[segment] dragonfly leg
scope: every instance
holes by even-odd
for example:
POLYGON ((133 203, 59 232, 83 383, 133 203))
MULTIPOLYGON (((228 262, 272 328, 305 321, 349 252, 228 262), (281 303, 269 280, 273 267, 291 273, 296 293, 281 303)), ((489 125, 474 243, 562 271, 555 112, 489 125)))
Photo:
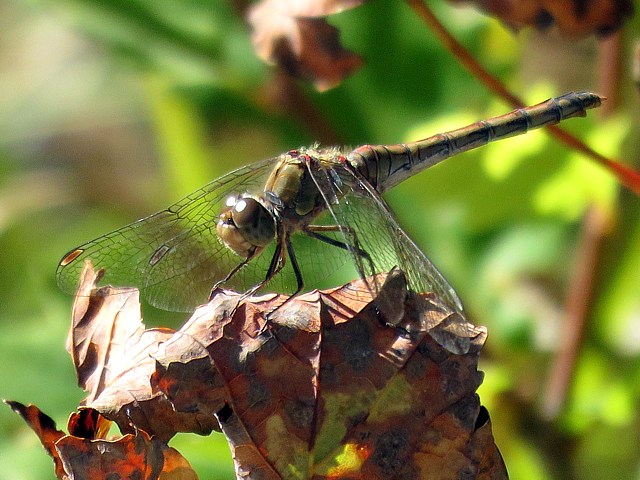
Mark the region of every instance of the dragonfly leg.
POLYGON ((372 259, 368 252, 361 248, 358 239, 357 233, 351 228, 347 226, 331 225, 307 225, 304 230, 305 234, 311 237, 326 243, 356 254, 358 260, 356 264, 362 278, 366 277, 364 269, 360 261, 363 257, 368 263, 372 275, 376 273, 372 259), (347 233, 353 238, 353 244, 348 244, 319 233, 319 232, 334 232, 338 231, 347 233))
MULTIPOLYGON (((251 261, 261 250, 255 247, 248 257, 241 262, 232 269, 225 277, 214 284, 211 290, 209 297, 209 301, 212 299, 217 289, 218 289, 228 281, 241 269, 251 261)), ((258 288, 264 284, 264 281, 258 284, 258 288)), ((273 258, 278 255, 277 251, 273 258)), ((273 259, 272 262, 273 265, 273 259)))
POLYGON ((282 242, 278 239, 276 246, 276 248, 273 255, 268 269, 264 279, 243 294, 240 299, 240 302, 253 295, 274 277, 284 266, 282 242))
POLYGON ((304 283, 301 271, 295 255, 294 249, 288 236, 287 236, 285 240, 285 244, 287 252, 289 256, 294 273, 296 278, 297 286, 296 291, 290 297, 294 297, 300 293, 304 287, 304 283))
MULTIPOLYGON (((261 334, 267 329, 270 317, 278 310, 298 295, 304 289, 304 283, 302 275, 295 253, 293 246, 288 236, 283 240, 296 278, 297 286, 296 290, 283 302, 274 309, 266 314, 266 319, 267 321, 260 332, 261 334)), ((284 261, 278 270, 279 271, 284 264, 284 261)), ((277 271, 271 275, 276 275, 277 271)))
POLYGON ((214 295, 216 290, 229 280, 243 267, 254 257, 252 254, 233 268, 225 277, 214 284, 211 290, 208 301, 209 300, 210 302, 214 295))

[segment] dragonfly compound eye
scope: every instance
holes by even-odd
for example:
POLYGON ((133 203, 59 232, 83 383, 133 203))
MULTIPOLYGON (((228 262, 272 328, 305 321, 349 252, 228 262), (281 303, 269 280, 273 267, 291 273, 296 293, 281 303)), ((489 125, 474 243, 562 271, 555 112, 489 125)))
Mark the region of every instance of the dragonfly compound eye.
POLYGON ((229 197, 220 213, 216 229, 219 237, 225 245, 239 255, 247 258, 258 248, 264 247, 275 238, 275 222, 271 213, 256 199, 249 197, 229 197))

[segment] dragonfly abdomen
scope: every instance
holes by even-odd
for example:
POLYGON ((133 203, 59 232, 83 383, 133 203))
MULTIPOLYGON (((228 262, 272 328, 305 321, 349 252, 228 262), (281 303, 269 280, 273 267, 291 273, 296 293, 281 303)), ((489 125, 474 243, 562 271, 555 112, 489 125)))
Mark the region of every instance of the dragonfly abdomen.
POLYGON ((565 119, 586 115, 586 110, 600 106, 603 98, 596 94, 588 92, 577 92, 564 95, 530 107, 520 108, 504 115, 480 121, 465 127, 414 142, 383 146, 365 145, 354 150, 347 157, 349 163, 374 186, 379 193, 386 191, 409 177, 454 155, 485 145, 489 142, 525 133, 530 130, 548 125, 556 124, 565 119))

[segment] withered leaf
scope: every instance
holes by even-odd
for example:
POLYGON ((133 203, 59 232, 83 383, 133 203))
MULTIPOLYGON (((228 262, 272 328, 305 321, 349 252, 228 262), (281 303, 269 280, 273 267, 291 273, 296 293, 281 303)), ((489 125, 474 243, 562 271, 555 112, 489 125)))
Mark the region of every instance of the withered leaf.
POLYGON ((407 283, 387 282, 379 294, 388 295, 383 315, 361 280, 340 288, 300 295, 274 311, 287 297, 273 296, 251 299, 238 304, 240 296, 229 293, 216 295, 210 304, 200 308, 178 334, 161 345, 154 357, 159 361, 153 384, 167 395, 178 411, 199 411, 204 415, 215 415, 230 443, 238 478, 274 479, 291 478, 338 479, 474 478, 489 475, 493 478, 506 478, 506 471, 492 439, 486 413, 475 392, 483 379, 476 362, 487 332, 478 327, 465 355, 454 355, 434 339, 453 335, 452 331, 436 333, 419 325, 433 324, 433 315, 441 317, 434 330, 450 328, 446 323, 448 318, 432 296, 383 291, 407 283), (385 317, 394 309, 399 312, 392 326, 385 317))
POLYGON ((473 3, 485 11, 497 17, 516 30, 530 25, 541 30, 555 25, 561 34, 571 37, 580 37, 589 35, 594 33, 604 35, 616 30, 633 15, 634 8, 631 0, 592 0, 588 1, 580 0, 449 0, 455 3, 473 3))
POLYGON ((93 408, 117 423, 123 432, 134 433, 133 425, 167 442, 177 431, 195 431, 202 434, 209 434, 217 425, 214 418, 201 418, 187 414, 176 414, 172 406, 161 393, 151 390, 150 378, 155 370, 155 361, 152 356, 160 344, 174 334, 173 329, 145 329, 140 316, 139 293, 134 289, 115 289, 111 287, 94 288, 99 275, 88 264, 82 272, 82 280, 74 304, 72 326, 67 344, 76 368, 79 384, 89 394, 82 404, 93 408))
MULTIPOLYGON (((73 343, 80 351, 91 340, 97 353, 118 347, 121 358, 115 363, 102 353, 93 356, 107 359, 81 365, 97 365, 109 371, 89 404, 131 431, 119 453, 126 456, 139 441, 141 425, 160 442, 177 431, 206 432, 216 418, 230 443, 238 478, 253 479, 313 478, 318 479, 378 479, 486 477, 506 479, 506 471, 492 439, 488 416, 475 392, 483 378, 476 365, 487 331, 470 325, 460 328, 465 319, 454 316, 430 293, 418 295, 408 290, 402 272, 393 269, 377 296, 372 295, 362 279, 335 289, 311 292, 288 300, 286 296, 270 295, 242 300, 241 294, 219 291, 208 305, 200 307, 178 332, 143 330, 135 295, 124 302, 122 308, 112 308, 104 298, 105 292, 91 287, 96 278, 88 264, 79 301, 87 308, 75 308, 73 343), (103 337, 96 332, 128 332, 103 337), (126 318, 127 328, 118 326, 126 318)), ((75 448, 89 455, 93 447, 78 440, 66 440, 75 448)), ((145 435, 144 458, 156 458, 158 454, 145 435)), ((128 290, 110 290, 108 297, 132 293, 128 290)), ((134 456, 133 464, 141 472, 140 457, 134 456)))
POLYGON ((65 474, 64 468, 61 460, 55 447, 56 442, 65 435, 62 431, 58 430, 53 419, 41 412, 39 408, 31 404, 27 406, 19 402, 5 400, 4 402, 15 412, 22 417, 32 430, 35 432, 46 451, 54 459, 55 473, 58 478, 62 479, 65 474))
POLYGON ((109 431, 112 422, 95 410, 91 408, 82 408, 77 412, 75 412, 70 415, 67 425, 68 430, 71 435, 82 438, 91 440, 96 439, 104 439, 109 431))
POLYGON ((134 434, 128 434, 114 441, 100 440, 91 441, 68 435, 62 438, 55 444, 58 450, 66 471, 73 475, 74 480, 120 479, 163 480, 196 480, 197 476, 186 460, 175 450, 156 438, 152 438, 143 431, 138 431, 134 434))
POLYGON ((87 408, 72 414, 68 423, 69 435, 57 429, 54 421, 33 405, 26 406, 18 402, 4 401, 23 418, 34 431, 49 454, 54 460, 56 477, 60 479, 89 480, 128 478, 134 478, 148 480, 196 480, 197 476, 187 461, 175 450, 156 438, 151 437, 143 431, 139 430, 114 440, 104 440, 110 423, 95 410, 87 408))
POLYGON ((327 23, 323 17, 360 5, 365 0, 327 0, 307 2, 301 2, 293 0, 262 0, 250 8, 248 15, 248 20, 252 27, 252 42, 258 56, 265 61, 277 65, 292 76, 312 82, 317 89, 321 91, 335 87, 346 77, 361 67, 363 62, 359 56, 343 48, 340 43, 338 30, 327 23))

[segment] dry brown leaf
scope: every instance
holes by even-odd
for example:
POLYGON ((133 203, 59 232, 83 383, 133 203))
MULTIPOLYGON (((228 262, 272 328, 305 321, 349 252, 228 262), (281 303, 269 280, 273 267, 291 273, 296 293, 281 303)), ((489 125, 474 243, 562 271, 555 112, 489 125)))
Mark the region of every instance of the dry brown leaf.
POLYGON ((625 21, 633 15, 634 8, 631 0, 592 0, 588 1, 580 0, 449 0, 455 3, 473 3, 485 11, 497 17, 516 30, 529 26, 545 29, 554 25, 562 35, 573 37, 580 37, 590 35, 594 33, 604 35, 619 29, 625 21))
POLYGON ((209 305, 199 308, 189 322, 171 339, 161 345, 157 353, 158 367, 153 384, 172 401, 176 409, 216 416, 231 445, 238 478, 378 479, 487 477, 506 478, 506 471, 492 438, 486 410, 482 409, 475 391, 483 379, 476 362, 487 332, 476 328, 467 355, 454 355, 434 340, 452 335, 419 328, 439 316, 440 322, 434 330, 447 329, 450 315, 442 312, 433 296, 396 291, 403 282, 387 282, 379 295, 388 295, 383 315, 360 280, 341 288, 298 296, 270 315, 268 325, 264 317, 286 299, 282 295, 251 299, 238 305, 238 295, 218 294, 209 305), (399 312, 392 327, 387 320, 388 314, 399 312))
POLYGON ((75 412, 70 415, 67 425, 68 430, 71 435, 82 438, 91 440, 98 439, 104 439, 108 433, 111 426, 112 422, 102 415, 96 410, 89 408, 82 408, 77 412, 75 412))
POLYGON ((146 480, 196 480, 197 476, 186 460, 174 449, 168 446, 156 438, 152 438, 143 431, 138 431, 134 434, 128 434, 114 441, 99 440, 91 441, 68 435, 60 439, 56 445, 65 469, 74 480, 93 480, 122 478, 146 480))
POLYGON ((64 478, 65 472, 62 462, 55 447, 56 442, 65 435, 62 431, 58 430, 54 420, 39 410, 39 408, 31 404, 26 406, 18 402, 5 400, 5 403, 15 412, 22 417, 29 426, 37 435, 46 451, 54 459, 55 472, 56 476, 61 479, 64 478))
POLYGON ((199 308, 178 332, 143 330, 136 293, 127 289, 94 289, 97 276, 87 264, 74 313, 74 330, 71 334, 74 356, 79 362, 81 383, 91 388, 90 404, 69 423, 83 437, 56 433, 55 448, 65 469, 80 478, 104 478, 107 472, 134 473, 140 478, 192 478, 193 471, 163 442, 177 431, 208 432, 216 418, 231 445, 238 479, 359 479, 506 478, 506 471, 492 437, 488 415, 475 392, 482 380, 477 363, 487 330, 469 325, 467 329, 452 328, 465 320, 445 309, 431 293, 417 295, 409 291, 401 271, 392 270, 375 299, 361 279, 332 290, 310 292, 285 302, 286 296, 270 295, 241 301, 241 295, 220 291, 209 304, 199 308), (113 442, 97 439, 105 426, 93 407, 131 433, 113 442), (455 340, 463 332, 471 333, 455 340))
POLYGON ((252 42, 259 57, 269 63, 275 64, 291 75, 313 83, 318 90, 322 91, 335 87, 346 77, 361 67, 363 62, 359 56, 343 48, 340 43, 338 30, 327 23, 323 17, 360 5, 365 0, 330 0, 301 2, 294 0, 262 0, 250 8, 248 15, 248 20, 252 27, 252 42))
POLYGON ((88 264, 83 271, 81 284, 74 303, 72 327, 69 336, 67 347, 71 354, 76 368, 79 384, 89 394, 82 404, 95 409, 111 420, 116 421, 123 432, 134 433, 133 425, 167 442, 177 431, 195 431, 201 434, 208 434, 217 426, 213 418, 206 419, 187 414, 177 414, 163 395, 151 389, 150 378, 155 370, 155 361, 152 356, 162 342, 172 337, 175 331, 167 329, 145 329, 140 316, 139 293, 134 289, 115 289, 111 287, 94 288, 99 277, 88 264))
POLYGON ((175 450, 156 438, 152 438, 143 431, 136 430, 135 434, 131 434, 109 441, 98 437, 106 434, 110 423, 96 411, 92 409, 84 409, 78 413, 72 414, 68 424, 69 435, 57 429, 54 421, 33 405, 25 406, 17 402, 6 401, 8 405, 25 420, 34 431, 49 454, 54 459, 56 476, 60 479, 89 480, 124 478, 136 478, 142 480, 196 480, 197 476, 187 461, 175 450))

